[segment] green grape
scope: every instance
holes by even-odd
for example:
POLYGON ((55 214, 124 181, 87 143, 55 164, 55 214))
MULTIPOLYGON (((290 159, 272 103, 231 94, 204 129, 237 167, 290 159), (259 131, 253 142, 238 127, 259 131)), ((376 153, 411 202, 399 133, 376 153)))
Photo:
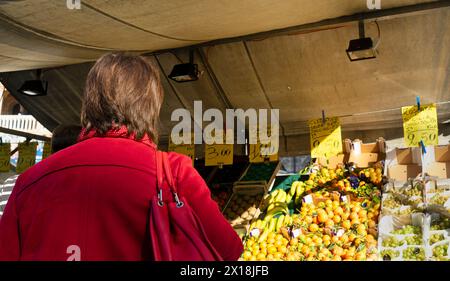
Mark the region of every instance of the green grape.
POLYGON ((398 247, 404 244, 404 241, 399 241, 397 238, 393 237, 389 237, 385 239, 383 239, 382 244, 383 247, 391 247, 393 248, 398 247))
POLYGON ((422 237, 419 235, 415 235, 413 236, 409 236, 405 238, 406 241, 408 245, 421 245, 423 244, 422 237))
POLYGON ((432 222, 431 226, 431 230, 439 230, 450 229, 450 219, 448 218, 444 218, 437 221, 432 222))
POLYGON ((431 203, 439 205, 444 205, 445 203, 449 198, 448 196, 444 196, 440 194, 437 194, 433 196, 430 201, 431 201, 431 203))
POLYGON ((443 244, 445 245, 440 245, 433 248, 433 256, 436 257, 440 258, 445 256, 447 255, 448 245, 449 244, 443 244))
POLYGON ((431 235, 429 240, 430 244, 433 244, 440 241, 444 240, 445 238, 443 234, 434 234, 432 235, 431 235))
POLYGON ((403 260, 412 260, 421 261, 425 260, 425 252, 423 248, 419 247, 408 247, 407 249, 403 250, 402 255, 403 253, 403 260))
POLYGON ((381 257, 385 260, 391 260, 395 258, 399 257, 400 253, 399 251, 390 249, 386 249, 386 250, 381 251, 381 257))
POLYGON ((394 199, 395 198, 389 197, 383 201, 383 207, 386 208, 394 209, 397 208, 401 206, 401 204, 394 199))
POLYGON ((419 226, 407 225, 402 228, 394 231, 391 233, 396 234, 421 234, 421 228, 419 226))

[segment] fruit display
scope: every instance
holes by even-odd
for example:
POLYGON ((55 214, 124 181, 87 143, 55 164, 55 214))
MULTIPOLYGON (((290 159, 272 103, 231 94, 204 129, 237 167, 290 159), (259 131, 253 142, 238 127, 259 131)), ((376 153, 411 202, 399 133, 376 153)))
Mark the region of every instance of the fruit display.
POLYGON ((432 248, 432 260, 441 261, 450 261, 450 255, 448 252, 449 246, 449 242, 445 242, 444 244, 437 245, 432 248))
POLYGON ((402 251, 402 259, 405 261, 423 261, 426 259, 425 255, 425 251, 424 247, 419 247, 413 246, 415 247, 408 247, 402 251))
POLYGON ((214 192, 213 190, 212 195, 212 199, 217 202, 218 205, 220 210, 222 210, 225 206, 230 197, 230 193, 226 191, 214 192))
POLYGON ((431 222, 431 225, 430 230, 444 230, 449 229, 450 231, 450 218, 437 218, 431 222))
POLYGON ((442 193, 438 193, 440 192, 433 194, 429 196, 428 204, 433 204, 441 206, 445 206, 444 205, 450 198, 450 194, 442 193))
POLYGON ((294 181, 289 189, 284 190, 279 189, 266 196, 261 204, 261 216, 250 227, 250 231, 245 243, 245 249, 242 259, 249 260, 327 261, 354 260, 378 260, 377 245, 377 223, 380 210, 379 198, 374 200, 379 194, 379 190, 367 193, 358 193, 352 192, 365 184, 364 183, 354 187, 350 184, 349 177, 350 173, 343 168, 339 168, 335 170, 322 168, 312 173, 306 181, 294 181), (304 199, 308 197, 313 198, 310 202, 304 199), (352 197, 342 197, 347 194, 352 194, 352 197), (359 200, 358 194, 362 195, 359 200))
POLYGON ((224 211, 224 215, 233 227, 236 226, 245 225, 249 224, 254 217, 257 213, 258 207, 261 200, 263 196, 262 194, 253 195, 237 194, 233 194, 224 211))

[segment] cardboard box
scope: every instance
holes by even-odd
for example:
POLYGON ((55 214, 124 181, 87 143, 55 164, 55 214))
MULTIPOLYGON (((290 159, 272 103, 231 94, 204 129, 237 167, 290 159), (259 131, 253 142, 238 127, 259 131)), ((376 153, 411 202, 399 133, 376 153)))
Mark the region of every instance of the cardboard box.
POLYGON ((345 138, 343 145, 343 153, 336 156, 330 157, 328 160, 324 158, 319 158, 315 161, 322 166, 334 169, 347 163, 353 163, 359 168, 364 168, 373 167, 377 165, 382 166, 382 162, 386 157, 385 151, 386 147, 386 144, 383 138, 379 138, 375 143, 369 143, 365 144, 360 140, 357 139, 352 142, 351 140, 345 138))
POLYGON ((390 179, 396 181, 406 181, 410 178, 415 178, 422 173, 422 165, 421 148, 417 147, 412 148, 396 148, 390 151, 386 154, 385 169, 385 175, 390 179))
POLYGON ((450 178, 450 145, 445 145, 441 146, 436 146, 433 148, 427 150, 426 157, 430 161, 426 161, 426 165, 424 165, 424 172, 430 176, 436 177, 441 179, 445 179, 450 178))

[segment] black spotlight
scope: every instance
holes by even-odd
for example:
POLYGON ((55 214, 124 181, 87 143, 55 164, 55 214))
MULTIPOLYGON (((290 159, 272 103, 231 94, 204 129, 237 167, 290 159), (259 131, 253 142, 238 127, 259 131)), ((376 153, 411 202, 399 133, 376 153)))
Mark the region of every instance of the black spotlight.
POLYGON ((349 41, 349 46, 346 51, 350 61, 354 61, 370 59, 376 58, 376 48, 374 47, 372 39, 369 37, 365 37, 364 22, 360 20, 359 25, 359 32, 360 38, 349 41))
POLYGON ((190 51, 189 58, 190 56, 189 63, 179 64, 175 65, 169 75, 169 78, 175 81, 180 83, 183 82, 187 82, 199 80, 198 79, 199 74, 198 69, 198 65, 193 63, 194 58, 194 54, 193 51, 190 51))
POLYGON ((48 81, 44 81, 40 79, 41 75, 41 70, 37 70, 37 75, 38 79, 34 80, 28 80, 24 82, 22 86, 18 89, 19 92, 25 95, 32 96, 45 96, 47 93, 48 85, 48 81))

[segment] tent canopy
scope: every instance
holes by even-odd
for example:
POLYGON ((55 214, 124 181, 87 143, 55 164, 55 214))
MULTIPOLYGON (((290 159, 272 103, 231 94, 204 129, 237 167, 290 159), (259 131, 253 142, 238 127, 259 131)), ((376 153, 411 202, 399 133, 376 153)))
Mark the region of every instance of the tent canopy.
MULTIPOLYGON (((203 108, 280 109, 282 151, 286 153, 300 153, 308 151, 309 142, 307 120, 320 117, 323 109, 327 116, 340 116, 345 136, 366 138, 372 142, 376 136, 400 137, 402 124, 400 107, 413 104, 419 95, 424 103, 449 101, 450 10, 448 1, 382 0, 382 11, 369 11, 365 1, 335 1, 329 0, 307 1, 180 1, 131 1, 81 0, 81 10, 71 10, 66 7, 66 1, 25 0, 0 3, 0 69, 3 83, 18 100, 42 123, 50 129, 61 123, 78 122, 85 77, 95 59, 108 51, 121 50, 147 53, 160 68, 166 95, 161 116, 163 141, 174 124, 170 120, 171 112, 177 108, 186 108, 193 111, 193 100, 203 100, 203 108), (350 63, 345 51, 349 41, 358 37, 357 15, 380 15, 366 22, 366 35, 379 42, 377 59, 350 63), (188 46, 195 45, 195 60, 202 74, 198 81, 179 84, 166 78, 173 65, 188 61, 188 46), (44 97, 26 97, 16 92, 23 82, 34 77, 36 68, 45 68, 43 76, 49 83, 49 94, 44 97), (405 12, 401 16, 387 13, 420 6, 431 8, 421 12, 405 12), (219 40, 261 32, 266 32, 254 37, 219 40), (267 31, 282 29, 274 34, 267 31)), ((439 119, 443 121, 450 118, 450 104, 438 104, 439 119)))

